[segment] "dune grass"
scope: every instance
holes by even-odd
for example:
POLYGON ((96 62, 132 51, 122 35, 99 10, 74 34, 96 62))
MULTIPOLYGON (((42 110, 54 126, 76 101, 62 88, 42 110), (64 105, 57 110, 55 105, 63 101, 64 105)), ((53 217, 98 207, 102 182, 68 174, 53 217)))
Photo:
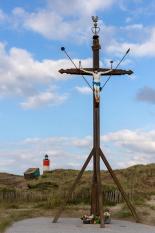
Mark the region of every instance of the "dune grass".
MULTIPOLYGON (((25 181, 23 177, 15 176, 14 175, 0 174, 0 193, 3 192, 7 193, 11 191, 16 192, 16 190, 21 194, 14 199, 15 192, 13 194, 13 199, 6 198, 5 200, 0 199, 0 232, 4 232, 6 228, 15 221, 27 218, 42 216, 51 216, 55 213, 55 209, 59 207, 63 201, 68 191, 68 189, 73 182, 79 171, 75 170, 71 170, 57 169, 43 175, 36 180, 25 181)), ((155 195, 155 164, 148 165, 137 165, 126 169, 116 170, 115 172, 121 183, 127 193, 132 193, 132 203, 136 206, 141 217, 144 222, 147 221, 152 224, 155 214, 155 206, 152 204, 151 197, 155 195)), ((79 217, 83 214, 89 214, 89 210, 92 175, 92 171, 86 171, 72 196, 64 213, 63 214, 67 216, 72 216, 79 217)), ((111 208, 112 212, 112 216, 121 219, 131 219, 131 214, 130 212, 123 203, 118 204, 106 201, 103 203, 111 208)), ((101 171, 102 187, 104 191, 116 191, 116 186, 107 171, 101 171)))

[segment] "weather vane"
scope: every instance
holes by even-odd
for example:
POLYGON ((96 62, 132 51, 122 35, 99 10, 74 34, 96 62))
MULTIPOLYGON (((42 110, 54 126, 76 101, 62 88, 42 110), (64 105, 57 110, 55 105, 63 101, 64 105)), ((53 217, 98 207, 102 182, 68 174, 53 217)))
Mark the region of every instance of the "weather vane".
POLYGON ((92 16, 92 19, 94 23, 94 27, 92 27, 92 31, 94 35, 97 35, 99 33, 100 29, 100 27, 99 29, 97 22, 98 24, 98 16, 92 16))

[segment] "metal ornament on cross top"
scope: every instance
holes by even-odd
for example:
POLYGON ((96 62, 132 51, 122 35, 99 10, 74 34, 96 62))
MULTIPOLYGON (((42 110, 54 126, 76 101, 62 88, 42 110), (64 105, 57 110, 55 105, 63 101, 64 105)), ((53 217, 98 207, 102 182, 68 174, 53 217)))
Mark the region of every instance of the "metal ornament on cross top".
MULTIPOLYGON (((95 215, 100 216, 100 226, 104 228, 104 216, 103 212, 102 191, 101 183, 100 164, 100 158, 102 159, 112 178, 114 182, 118 188, 123 198, 131 212, 137 222, 139 222, 139 218, 134 207, 130 201, 122 186, 111 167, 103 152, 100 147, 100 101, 96 100, 95 92, 95 88, 90 86, 89 82, 85 79, 84 75, 92 75, 94 81, 94 75, 95 71, 100 73, 100 76, 104 76, 109 75, 109 77, 103 86, 105 86, 109 80, 113 75, 130 75, 133 73, 131 70, 127 70, 117 69, 128 53, 130 49, 127 50, 127 51, 120 61, 114 69, 110 68, 99 68, 99 51, 101 48, 99 41, 99 36, 98 34, 100 30, 98 26, 98 16, 93 16, 92 18, 94 25, 92 29, 93 33, 93 42, 92 46, 93 56, 93 68, 85 68, 81 69, 77 67, 71 58, 66 51, 64 47, 61 48, 62 51, 64 51, 73 64, 75 68, 67 69, 62 69, 58 71, 62 74, 64 73, 69 74, 82 75, 82 76, 92 90, 93 94, 93 147, 88 157, 82 167, 79 173, 74 182, 70 188, 67 196, 63 204, 58 211, 55 216, 53 220, 54 224, 57 221, 65 207, 72 195, 71 195, 76 187, 77 183, 78 183, 91 159, 93 158, 93 173, 91 191, 91 206, 90 213, 95 215)), ((101 91, 103 87, 99 89, 101 91)))

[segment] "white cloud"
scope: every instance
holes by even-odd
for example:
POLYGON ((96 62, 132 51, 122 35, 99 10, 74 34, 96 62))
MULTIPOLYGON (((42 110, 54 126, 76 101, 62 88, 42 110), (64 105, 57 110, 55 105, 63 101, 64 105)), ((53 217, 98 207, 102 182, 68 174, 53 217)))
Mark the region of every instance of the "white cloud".
POLYGON ((154 163, 155 161, 155 130, 150 131, 138 130, 130 130, 124 129, 126 130, 122 130, 115 132, 109 133, 106 135, 101 137, 101 141, 108 147, 108 153, 110 156, 110 160, 114 166, 122 168, 122 167, 126 167, 131 166, 137 164, 141 164, 154 163))
MULTIPOLYGON (((35 108, 40 106, 44 104, 59 104, 67 99, 67 95, 63 93, 59 94, 57 91, 56 85, 58 84, 58 80, 62 80, 62 75, 58 72, 60 68, 67 68, 72 66, 69 60, 65 59, 55 60, 45 59, 41 61, 34 59, 33 55, 26 50, 14 47, 7 50, 5 43, 0 43, 0 95, 1 97, 12 96, 19 96, 22 98, 27 98, 21 104, 22 107, 26 109, 31 108, 35 108)), ((90 60, 89 58, 82 61, 85 66, 90 65, 90 60)), ((78 63, 78 59, 73 59, 76 64, 78 63)), ((63 77, 66 77, 64 73, 63 77)))
POLYGON ((124 30, 140 30, 144 29, 144 28, 143 24, 130 24, 124 27, 120 27, 124 30))
POLYGON ((56 61, 52 60, 45 60, 39 61, 34 59, 32 55, 27 51, 23 49, 15 48, 11 48, 8 52, 3 43, 0 43, 0 61, 1 59, 0 68, 0 83, 1 95, 7 95, 13 93, 19 94, 21 93, 26 94, 24 89, 28 90, 29 89, 33 89, 33 85, 37 83, 44 83, 46 84, 52 81, 57 80, 61 76, 58 72, 59 67, 63 66, 67 62, 64 60, 60 60, 56 61))
MULTIPOLYGON (((17 7, 13 9, 11 17, 9 16, 11 24, 18 28, 23 28, 40 34, 48 39, 61 40, 70 38, 70 40, 76 40, 76 42, 87 41, 89 31, 92 24, 90 17, 96 14, 97 11, 103 11, 113 6, 117 1, 113 0, 106 1, 100 0, 83 0, 85 1, 77 0, 76 2, 69 0, 49 0, 47 4, 44 8, 37 9, 32 12, 28 12, 22 8, 17 7)), ((108 53, 115 53, 119 54, 126 50, 130 47, 132 51, 132 55, 140 57, 145 56, 155 56, 155 28, 148 28, 143 26, 143 24, 133 24, 118 28, 110 25, 107 26, 102 24, 104 23, 100 19, 99 25, 104 28, 104 44, 108 53), (126 39, 122 40, 120 36, 122 33, 126 35, 126 39), (120 38, 120 42, 113 39, 115 37, 120 38), (135 38, 135 32, 137 36, 135 38)), ((119 6, 126 6, 125 2, 121 0, 118 2, 119 6)))
MULTIPOLYGON (((150 57, 154 57, 155 55, 155 28, 151 28, 149 31, 147 38, 143 41, 138 43, 126 42, 122 42, 114 41, 114 39, 108 47, 107 46, 107 51, 111 53, 116 53, 118 54, 123 52, 121 51, 126 51, 129 47, 131 50, 131 55, 134 56, 143 57, 147 56, 150 57)), ((137 26, 131 27, 130 25, 130 29, 135 29, 137 26)), ((139 30, 141 27, 142 29, 141 25, 140 27, 138 26, 139 30)), ((128 28, 129 30, 129 27, 128 28)))
MULTIPOLYGON (((99 0, 83 0, 85 1, 77 0, 76 2, 71 0, 50 0, 45 2, 44 8, 39 8, 31 12, 27 12, 24 8, 17 7, 12 10, 12 15, 8 17, 10 18, 10 23, 15 25, 15 27, 19 28, 23 28, 40 34, 49 39, 59 40, 66 39, 70 38, 70 40, 75 39, 79 42, 82 41, 86 41, 88 37, 88 32, 92 24, 90 17, 95 14, 99 11, 103 11, 111 7, 116 3, 120 6, 122 10, 128 9, 129 1, 125 1, 119 0, 120 1, 112 0, 107 1, 99 0)), ((141 57, 144 56, 155 56, 155 28, 150 28, 145 27, 141 24, 134 24, 132 25, 128 25, 124 27, 117 28, 112 26, 108 26, 104 25, 104 43, 107 48, 107 52, 112 53, 121 53, 126 50, 130 47, 132 51, 132 55, 141 57), (120 42, 113 40, 114 36, 118 39, 118 34, 120 37, 120 30, 125 33, 128 38, 120 42), (137 36, 135 38, 135 32, 137 36), (135 41, 137 37, 137 43, 135 41)), ((155 5, 152 1, 149 5, 149 9, 152 9, 155 5)), ((140 8, 142 12, 146 10, 142 3, 140 8)), ((137 11, 137 1, 132 1, 134 6, 136 6, 137 11)), ((101 19, 100 24, 103 27, 103 23, 101 19)), ((132 17, 128 17, 128 23, 132 17)), ((4 14, 1 11, 2 19, 4 14)))
POLYGON ((102 140, 105 142, 112 142, 116 144, 118 146, 130 151, 134 153, 136 152, 141 153, 155 154, 155 130, 150 131, 148 132, 141 130, 137 130, 133 131, 129 130, 125 129, 127 130, 122 130, 117 132, 111 133, 108 134, 102 137, 102 140))
POLYGON ((49 86, 55 87, 55 81, 59 79, 60 75, 58 71, 60 67, 62 67, 70 62, 66 60, 45 60, 39 61, 34 59, 32 55, 27 51, 23 49, 16 48, 12 48, 7 52, 5 45, 2 43, 0 43, 0 61, 1 59, 0 66, 0 95, 4 97, 9 96, 18 96, 23 97, 28 99, 20 104, 24 108, 40 107, 38 106, 45 104, 50 104, 48 103, 54 104, 62 102, 66 99, 66 95, 64 94, 59 95, 54 88, 50 91, 40 91, 40 86, 45 86, 47 90, 49 86))
POLYGON ((68 22, 63 21, 63 18, 54 12, 46 11, 45 12, 44 10, 39 12, 30 14, 26 19, 24 23, 25 28, 29 29, 33 31, 41 34, 47 38, 52 39, 61 39, 65 38, 71 34, 72 28, 73 25, 68 22))
POLYGON ((118 162, 118 166, 122 168, 122 167, 124 168, 136 165, 137 164, 146 164, 150 163, 151 159, 150 161, 148 157, 147 159, 147 156, 142 154, 139 154, 139 156, 135 156, 133 155, 130 161, 129 159, 126 161, 122 161, 118 162))
MULTIPOLYGON (((121 67, 124 67, 128 65, 130 65, 134 62, 130 59, 127 59, 127 58, 122 62, 121 63, 121 67)), ((111 60, 112 59, 104 59, 104 62, 105 66, 110 68, 111 66, 111 62, 110 64, 111 60)), ((113 69, 117 66, 120 61, 121 60, 116 60, 114 61, 113 62, 113 67, 112 65, 113 69)))
POLYGON ((88 94, 92 93, 92 89, 91 91, 90 87, 84 86, 79 86, 75 87, 78 92, 84 94, 88 94))
POLYGON ((77 138, 72 140, 72 144, 77 147, 82 148, 84 147, 85 148, 93 146, 92 145, 92 137, 91 136, 87 136, 87 137, 80 139, 77 138))
MULTIPOLYGON (((78 137, 51 137, 53 136, 45 138, 27 138, 22 141, 13 142, 7 145, 1 142, 0 145, 1 150, 0 151, 0 170, 10 172, 22 173, 29 167, 38 167, 42 168, 42 162, 43 156, 47 153, 51 160, 51 169, 60 168, 69 168, 80 169, 80 168, 90 152, 93 144, 91 136, 87 136, 82 138, 78 137), (12 148, 10 149, 5 148, 12 148)), ((155 130, 150 131, 138 130, 126 130, 128 129, 110 133, 101 137, 101 148, 104 147, 104 152, 109 161, 113 168, 122 168, 138 164, 155 163, 155 130)), ((88 168, 92 169, 91 162, 88 168)))
POLYGON ((95 0, 77 0, 76 2, 71 0, 53 0, 48 2, 48 4, 44 8, 40 9, 40 8, 32 12, 26 12, 23 8, 17 7, 12 10, 12 16, 10 17, 10 21, 14 26, 18 28, 22 28, 36 32, 49 39, 64 39, 70 36, 70 38, 77 37, 82 37, 86 34, 89 29, 88 26, 88 22, 90 25, 90 17, 95 14, 99 10, 103 10, 107 9, 113 5, 117 1, 113 0, 105 1, 99 0, 93 1, 95 0), (76 33, 73 31, 76 27, 76 33))
POLYGON ((99 0, 93 1, 95 0, 86 0, 80 1, 82 0, 76 0, 76 2, 72 0, 48 0, 48 6, 49 6, 51 10, 55 10, 56 12, 60 12, 60 14, 65 15, 83 15, 87 17, 89 16, 87 15, 91 16, 99 10, 103 10, 102 11, 112 6, 115 2, 115 0, 111 0, 107 1, 99 0))
MULTIPOLYGON (((60 168, 69 168, 80 169, 81 165, 85 160, 87 156, 86 149, 90 143, 90 138, 89 136, 82 139, 78 138, 70 137, 60 137, 38 138, 26 138, 26 140, 14 142, 16 143, 7 144, 7 148, 11 148, 12 150, 6 149, 6 144, 1 143, 0 158, 0 170, 2 171, 15 173, 22 174, 27 168, 32 167, 40 167, 42 171, 42 164, 43 156, 47 153, 51 161, 51 169, 60 168), (3 159, 5 156, 5 160, 3 159)), ((88 154, 90 149, 88 147, 88 154)))
MULTIPOLYGON (((32 86, 34 82, 35 83, 48 83, 51 81, 62 80, 58 78, 62 77, 62 75, 58 72, 60 68, 66 68, 71 66, 70 62, 66 59, 57 60, 53 60, 45 59, 41 61, 37 60, 34 59, 31 53, 23 49, 12 47, 8 53, 4 43, 0 43, 0 57, 1 61, 0 66, 0 80, 1 86, 6 84, 14 86, 22 86, 22 82, 25 86, 32 86)), ((82 61, 85 66, 86 65, 90 63, 90 59, 86 59, 82 61)), ((75 63, 79 62, 75 59, 73 59, 75 63)))
POLYGON ((79 148, 86 148, 91 146, 92 144, 92 138, 91 136, 87 136, 83 138, 71 137, 57 137, 39 138, 27 138, 20 143, 23 145, 32 145, 36 146, 37 144, 45 147, 50 148, 52 144, 54 147, 62 149, 60 148, 62 147, 71 146, 79 148))
POLYGON ((67 99, 67 95, 61 96, 60 96, 57 94, 53 92, 53 93, 49 91, 45 91, 47 92, 43 92, 33 96, 28 97, 26 101, 21 103, 22 108, 25 109, 32 109, 37 108, 43 105, 57 105, 62 103, 67 99))

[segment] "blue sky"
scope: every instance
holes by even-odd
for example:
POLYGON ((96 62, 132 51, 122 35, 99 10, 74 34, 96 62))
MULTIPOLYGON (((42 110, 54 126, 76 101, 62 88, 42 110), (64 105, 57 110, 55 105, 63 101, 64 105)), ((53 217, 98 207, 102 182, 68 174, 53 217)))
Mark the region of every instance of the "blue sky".
MULTIPOLYGON (((131 49, 130 53, 119 68, 134 70, 134 75, 130 76, 113 77, 103 91, 101 97, 101 145, 109 161, 114 168, 124 168, 138 163, 143 164, 155 162, 155 84, 154 75, 155 53, 155 25, 154 21, 155 11, 155 1, 133 0, 82 0, 36 0, 30 1, 6 0, 0 2, 0 124, 0 171, 21 174, 29 167, 42 167, 42 160, 45 153, 49 154, 52 169, 59 168, 68 168, 79 169, 86 158, 92 146, 92 95, 81 77, 62 75, 57 71, 62 68, 71 68, 72 64, 61 51, 59 47, 64 46, 76 64, 81 60, 83 67, 92 67, 92 34, 91 30, 92 24, 91 15, 99 15, 100 41, 102 48, 100 52, 100 62, 103 67, 110 67, 109 60, 114 60, 115 66, 129 47, 131 49)), ((87 77, 87 78, 91 85, 91 77, 87 77)), ((103 83, 107 78, 102 78, 103 83)), ((88 168, 91 169, 91 163, 88 168)))

